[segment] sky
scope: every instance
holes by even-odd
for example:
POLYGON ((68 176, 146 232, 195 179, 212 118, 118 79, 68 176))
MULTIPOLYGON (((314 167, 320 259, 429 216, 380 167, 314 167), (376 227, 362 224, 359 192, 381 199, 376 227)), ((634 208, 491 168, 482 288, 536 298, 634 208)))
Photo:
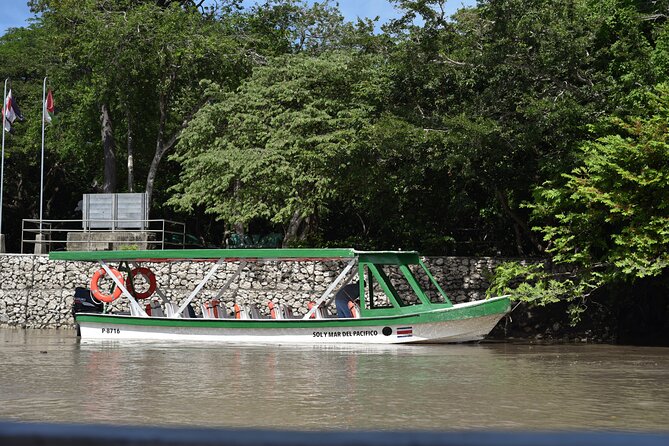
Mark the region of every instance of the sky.
MULTIPOLYGON (((399 15, 389 0, 338 0, 341 11, 347 20, 354 20, 358 17, 368 17, 373 18, 379 15, 381 24, 399 15)), ((31 15, 26 0, 0 0, 0 35, 4 34, 9 27, 19 27, 28 25, 27 20, 31 15)), ((473 6, 477 2, 474 0, 449 0, 446 5, 448 13, 452 14, 458 9, 464 6, 473 6)), ((253 3, 251 0, 246 3, 253 3)))

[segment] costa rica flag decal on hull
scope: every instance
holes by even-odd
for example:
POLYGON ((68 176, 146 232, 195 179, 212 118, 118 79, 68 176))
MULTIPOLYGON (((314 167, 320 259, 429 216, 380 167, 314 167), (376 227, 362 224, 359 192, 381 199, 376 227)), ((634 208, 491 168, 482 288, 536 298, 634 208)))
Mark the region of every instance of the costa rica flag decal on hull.
POLYGON ((397 328, 396 332, 398 338, 411 337, 413 336, 413 331, 411 326, 407 327, 401 327, 397 328))

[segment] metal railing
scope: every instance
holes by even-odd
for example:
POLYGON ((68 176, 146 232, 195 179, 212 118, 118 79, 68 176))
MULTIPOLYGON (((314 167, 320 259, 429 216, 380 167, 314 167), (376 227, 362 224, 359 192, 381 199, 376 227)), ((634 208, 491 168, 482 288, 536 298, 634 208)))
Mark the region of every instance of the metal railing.
POLYGON ((41 252, 68 249, 74 250, 127 249, 151 249, 186 248, 186 242, 185 223, 162 219, 139 220, 145 229, 119 228, 119 220, 99 220, 109 224, 110 229, 96 229, 84 228, 83 220, 46 220, 32 219, 22 219, 21 253, 24 253, 26 247, 32 247, 26 251, 32 254, 38 244, 43 248, 41 252), (41 241, 37 236, 41 234, 41 241), (40 232, 40 222, 42 228, 40 232))

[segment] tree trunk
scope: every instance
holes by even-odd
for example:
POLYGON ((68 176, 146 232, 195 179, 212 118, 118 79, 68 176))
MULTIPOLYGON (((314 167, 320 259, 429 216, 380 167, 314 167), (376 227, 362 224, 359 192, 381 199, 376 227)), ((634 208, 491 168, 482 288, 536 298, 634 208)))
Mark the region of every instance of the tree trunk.
POLYGON ((149 206, 149 210, 152 206, 152 198, 154 185, 158 167, 161 159, 164 152, 163 148, 164 146, 162 139, 159 138, 156 144, 156 150, 149 169, 146 182, 146 187, 145 191, 147 196, 147 202, 149 206))
POLYGON ((101 134, 104 156, 104 175, 103 192, 108 193, 113 193, 116 189, 116 168, 115 143, 113 133, 112 122, 108 106, 105 102, 101 107, 101 134))
POLYGON ((155 180, 160 162, 165 153, 171 149, 176 143, 180 134, 188 124, 195 114, 206 102, 207 98, 203 98, 187 117, 183 121, 179 129, 166 141, 164 140, 167 117, 167 96, 161 95, 159 101, 159 107, 160 115, 158 131, 156 142, 156 149, 149 170, 147 177, 145 191, 147 195, 147 201, 150 209, 152 202, 152 198, 155 180))
POLYGON ((290 221, 284 237, 283 243, 283 247, 286 247, 291 242, 297 239, 299 234, 300 228, 304 220, 299 211, 295 211, 290 221))
POLYGON ((290 221, 284 237, 283 244, 284 247, 288 246, 290 242, 304 240, 310 233, 313 228, 316 224, 317 217, 314 215, 303 217, 299 211, 295 211, 290 221))
MULTIPOLYGON (((236 234, 243 235, 245 234, 244 224, 240 222, 235 222, 233 226, 236 234)), ((236 199, 238 192, 241 187, 241 183, 239 179, 235 179, 233 189, 233 195, 236 199)))
POLYGON ((134 192, 134 137, 132 125, 133 125, 132 118, 130 112, 127 112, 127 124, 128 128, 127 135, 127 176, 128 192, 134 192))
POLYGON ((516 226, 514 229, 516 231, 517 249, 520 256, 524 255, 522 248, 522 244, 519 239, 521 233, 528 239, 536 250, 539 253, 543 252, 543 247, 534 235, 526 222, 522 219, 510 208, 506 194, 497 188, 495 188, 495 194, 497 199, 506 215, 513 221, 516 226))
POLYGON ((514 222, 513 225, 516 243, 516 251, 519 257, 524 257, 525 253, 524 252, 522 240, 522 234, 519 225, 514 222))
POLYGON ((159 108, 160 116, 154 156, 151 163, 147 177, 145 190, 147 197, 147 202, 149 205, 149 210, 152 206, 152 200, 153 190, 159 164, 166 150, 164 139, 165 126, 167 118, 167 100, 165 96, 161 94, 159 101, 159 108))

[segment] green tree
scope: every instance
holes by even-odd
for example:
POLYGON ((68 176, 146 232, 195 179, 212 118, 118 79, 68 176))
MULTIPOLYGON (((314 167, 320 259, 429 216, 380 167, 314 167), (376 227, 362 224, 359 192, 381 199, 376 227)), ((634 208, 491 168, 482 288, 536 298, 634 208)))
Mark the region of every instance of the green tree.
POLYGON ((557 3, 546 1, 505 0, 492 2, 480 2, 477 8, 462 9, 450 20, 445 16, 443 1, 399 1, 407 14, 387 29, 397 34, 398 46, 391 59, 395 69, 393 103, 397 113, 413 124, 428 131, 447 134, 432 167, 454 186, 447 197, 452 201, 452 209, 464 210, 457 222, 452 218, 447 226, 469 228, 495 240, 502 246, 514 246, 517 253, 540 252, 543 248, 530 231, 527 212, 518 206, 530 197, 529 190, 535 183, 553 175, 569 163, 570 141, 580 139, 582 125, 590 119, 591 84, 583 77, 590 60, 584 56, 592 33, 586 4, 579 0, 557 3), (412 23, 418 16, 425 22, 421 27, 412 23))
POLYGON ((547 251, 560 272, 538 265, 523 267, 512 263, 499 271, 493 292, 504 292, 514 280, 524 276, 525 282, 513 291, 520 299, 534 301, 542 304, 564 299, 574 302, 573 310, 576 317, 580 312, 579 306, 595 291, 606 285, 657 276, 665 272, 669 263, 669 174, 669 133, 667 125, 669 121, 669 86, 661 83, 654 93, 646 93, 646 115, 624 118, 610 118, 601 125, 607 134, 582 144, 580 148, 580 165, 562 177, 561 181, 548 182, 535 190, 536 200, 530 207, 537 222, 546 222, 536 227, 548 245, 547 251))
MULTIPOLYGON (((54 80, 62 84, 62 88, 77 91, 87 115, 100 116, 97 133, 101 135, 105 164, 104 191, 116 190, 117 141, 127 140, 129 189, 134 189, 135 147, 142 149, 138 154, 146 179, 144 190, 152 198, 159 166, 164 155, 172 149, 182 128, 205 99, 198 87, 200 80, 208 78, 235 83, 239 74, 244 75, 244 56, 230 27, 234 21, 202 14, 185 2, 136 2, 118 1, 114 2, 53 0, 40 2, 40 25, 54 36, 56 53, 52 66, 54 80)), ((97 129, 89 127, 82 132, 90 135, 97 129)), ((72 132, 78 132, 75 121, 72 132)))
MULTIPOLYGON (((43 28, 34 25, 28 28, 14 28, 0 38, 0 63, 3 68, 2 79, 9 78, 13 93, 26 119, 14 125, 12 133, 6 135, 5 172, 3 195, 3 233, 7 234, 7 247, 10 252, 20 251, 21 229, 21 219, 39 218, 41 121, 42 115, 42 81, 46 73, 45 69, 53 56, 53 48, 50 34, 43 28)), ((50 81, 48 86, 54 90, 58 110, 68 110, 68 114, 60 114, 46 129, 44 179, 44 218, 76 218, 74 211, 77 201, 82 197, 73 198, 72 191, 79 191, 88 178, 95 177, 97 167, 86 162, 89 147, 85 143, 73 143, 69 126, 69 118, 80 119, 79 129, 89 122, 95 122, 97 117, 79 113, 79 109, 73 107, 70 98, 55 84, 50 81)))
MULTIPOLYGON (((406 15, 385 29, 396 36, 397 48, 390 54, 395 88, 391 102, 397 115, 427 131, 449 133, 439 151, 444 168, 438 170, 446 182, 448 173, 455 173, 450 197, 462 197, 459 208, 470 209, 456 225, 480 230, 486 236, 498 241, 505 253, 513 246, 517 254, 542 253, 545 246, 530 229, 529 214, 521 203, 532 200, 532 188, 569 170, 576 164, 575 148, 587 135, 587 125, 594 123, 604 114, 635 112, 634 95, 642 94, 655 83, 649 61, 659 25, 652 20, 648 4, 614 0, 573 0, 562 2, 523 0, 480 1, 476 8, 461 9, 453 18, 444 17, 444 1, 398 1, 406 15), (419 16, 424 23, 419 26, 413 22, 419 16)), ((455 222, 451 220, 446 225, 452 228, 455 222)))
POLYGON ((253 6, 247 14, 243 29, 247 37, 253 44, 253 50, 262 59, 268 56, 275 56, 281 54, 306 52, 313 54, 340 49, 347 47, 347 37, 356 34, 356 30, 351 23, 345 21, 338 7, 331 4, 329 0, 311 3, 304 0, 266 0, 253 6))
POLYGON ((180 182, 170 203, 185 211, 197 205, 207 205, 207 212, 227 221, 245 225, 257 217, 285 226, 286 243, 304 238, 314 231, 320 216, 329 211, 329 204, 338 192, 335 185, 354 163, 361 130, 370 125, 376 113, 379 97, 383 95, 383 74, 374 68, 373 60, 338 52, 314 57, 299 55, 274 58, 268 65, 257 68, 251 77, 234 92, 220 95, 218 100, 204 107, 184 132, 175 159, 183 168, 180 182))

